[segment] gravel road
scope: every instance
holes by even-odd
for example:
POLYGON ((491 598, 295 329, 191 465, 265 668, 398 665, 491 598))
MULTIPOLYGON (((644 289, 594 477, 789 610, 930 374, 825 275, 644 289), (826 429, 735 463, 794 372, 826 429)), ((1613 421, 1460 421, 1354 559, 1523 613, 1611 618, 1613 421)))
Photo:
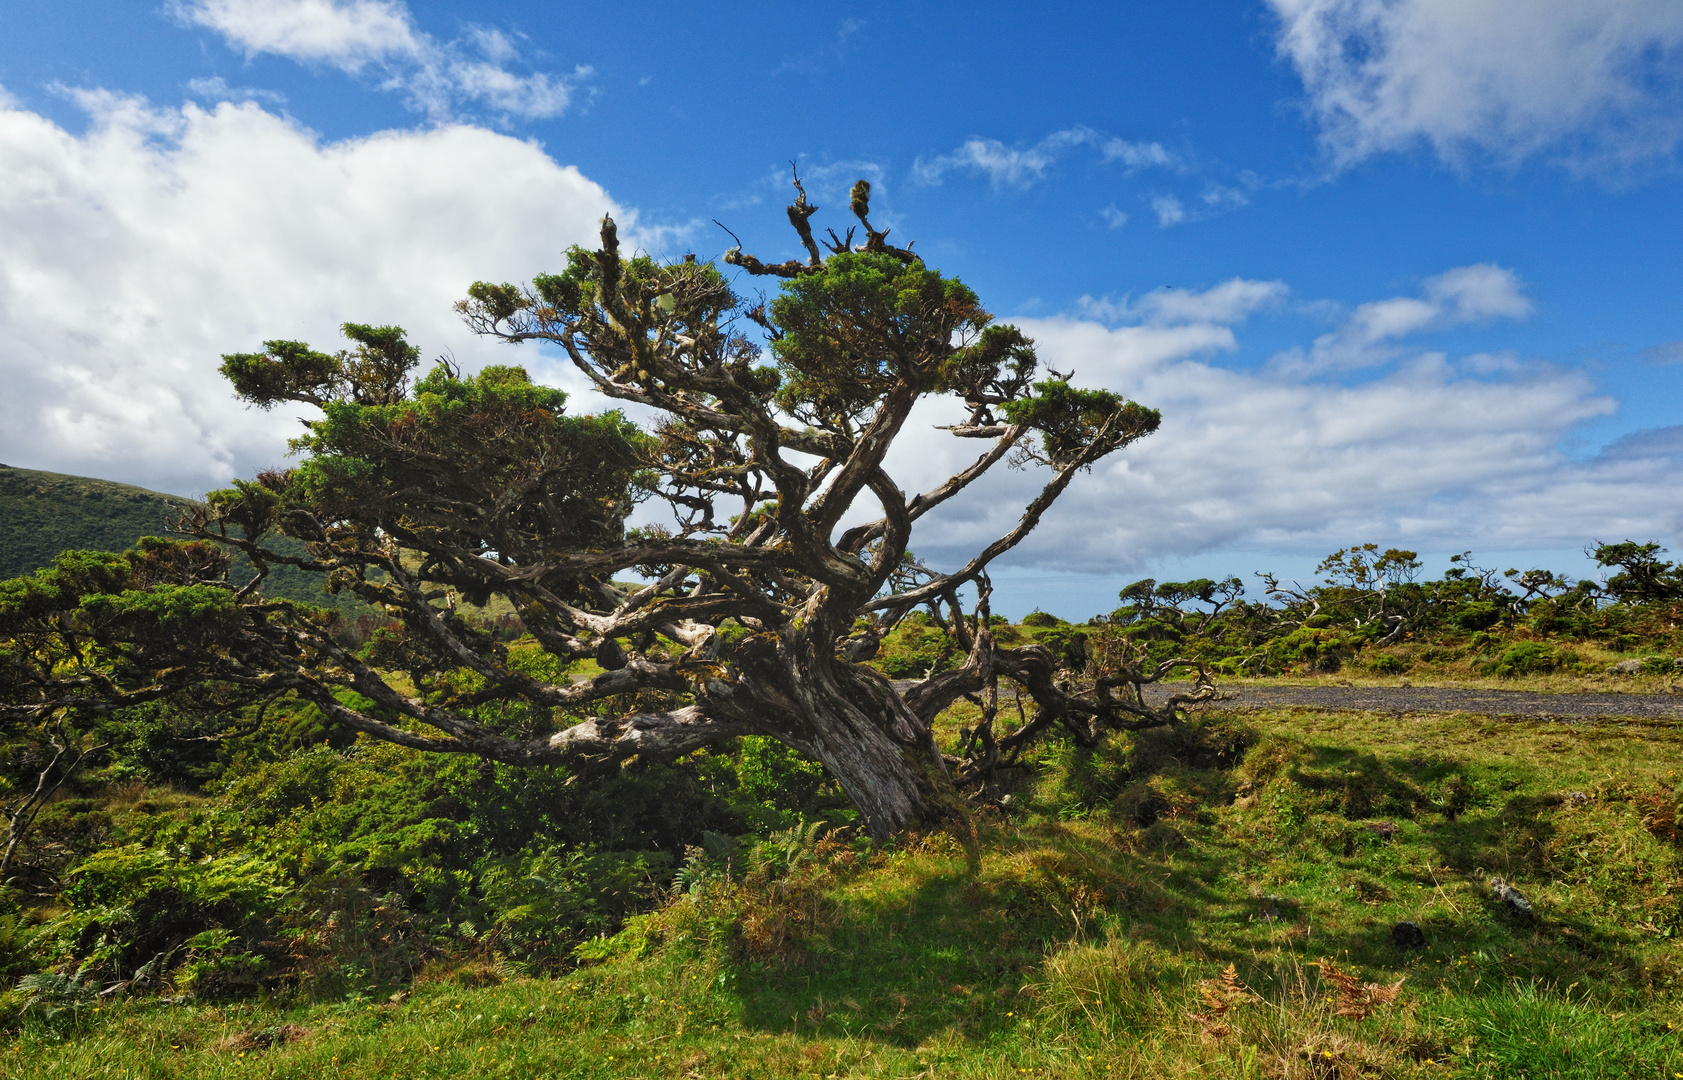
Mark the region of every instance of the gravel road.
MULTIPOLYGON (((1391 712, 1462 712, 1501 716, 1545 717, 1571 720, 1602 717, 1683 718, 1683 694, 1563 693, 1558 694, 1484 689, 1380 686, 1244 686, 1222 686, 1226 706, 1246 708, 1291 706, 1328 709, 1391 712)), ((1165 700, 1174 687, 1152 687, 1147 700, 1165 700)))
MULTIPOLYGON (((1242 708, 1290 707, 1387 712, 1460 712, 1500 716, 1522 716, 1568 720, 1619 717, 1683 719, 1683 694, 1587 693, 1547 693, 1483 689, 1386 686, 1287 686, 1221 685, 1224 706, 1242 708)), ((1155 705, 1188 685, 1171 683, 1147 687, 1146 699, 1155 705)), ((903 693, 916 682, 896 679, 893 685, 903 693)))

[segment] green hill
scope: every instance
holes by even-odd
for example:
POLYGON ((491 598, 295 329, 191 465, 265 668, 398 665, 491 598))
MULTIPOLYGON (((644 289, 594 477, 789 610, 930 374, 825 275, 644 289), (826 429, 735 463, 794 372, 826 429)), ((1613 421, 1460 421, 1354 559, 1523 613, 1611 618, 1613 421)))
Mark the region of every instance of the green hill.
MULTIPOLYGON (((0 581, 50 566, 59 552, 78 549, 124 551, 143 536, 169 535, 169 523, 182 509, 197 505, 193 500, 105 480, 0 465, 0 581)), ((333 607, 352 617, 373 610, 349 595, 330 596, 322 588, 322 577, 284 566, 273 569, 265 594, 333 607)), ((279 538, 277 548, 299 547, 295 542, 279 538)))

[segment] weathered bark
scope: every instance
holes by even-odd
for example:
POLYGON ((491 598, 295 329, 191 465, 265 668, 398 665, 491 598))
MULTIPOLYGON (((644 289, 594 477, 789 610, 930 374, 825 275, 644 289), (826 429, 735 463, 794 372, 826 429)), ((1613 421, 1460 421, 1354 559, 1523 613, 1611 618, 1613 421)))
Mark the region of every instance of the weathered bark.
POLYGON ((931 797, 930 755, 916 732, 908 743, 891 736, 887 727, 905 720, 851 700, 839 691, 821 690, 809 683, 800 691, 804 725, 811 733, 810 753, 823 763, 859 810, 866 832, 879 841, 917 823, 935 820, 939 801, 931 797))
POLYGON ((787 627, 774 646, 765 641, 737 656, 743 684, 728 706, 733 711, 750 711, 749 724, 823 763, 859 811, 865 831, 880 842, 914 824, 938 821, 949 804, 952 790, 925 722, 910 710, 882 675, 835 656, 833 619, 820 614, 804 625, 787 627))

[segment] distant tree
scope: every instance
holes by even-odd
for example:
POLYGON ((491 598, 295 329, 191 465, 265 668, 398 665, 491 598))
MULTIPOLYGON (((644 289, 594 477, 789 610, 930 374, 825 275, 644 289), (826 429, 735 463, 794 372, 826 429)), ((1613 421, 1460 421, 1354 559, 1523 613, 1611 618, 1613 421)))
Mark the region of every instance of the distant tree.
POLYGON ((604 218, 598 250, 571 249, 566 268, 523 285, 475 283, 457 309, 475 332, 513 344, 540 341, 557 349, 598 392, 658 418, 642 427, 618 413, 569 415, 562 391, 536 384, 517 366, 464 375, 444 362, 414 381, 419 354, 399 328, 346 324, 350 350, 327 354, 290 340, 224 358, 223 371, 241 398, 263 409, 298 401, 322 410, 295 445, 305 461, 213 493, 182 528, 247 554, 259 576, 235 590, 222 567, 183 556, 167 577, 91 584, 35 606, 0 603, 0 634, 57 626, 13 651, 12 700, 26 709, 114 707, 210 678, 256 697, 296 694, 342 726, 418 750, 475 754, 511 764, 567 764, 584 774, 639 758, 667 759, 737 735, 766 734, 825 764, 877 837, 954 812, 957 793, 984 791, 992 769, 1034 736, 1059 726, 1090 742, 1108 730, 1172 723, 1178 706, 1212 693, 1206 679, 1165 706, 1148 707, 1139 688, 1188 663, 1141 669, 1127 648, 1098 648, 1086 671, 1070 672, 1043 646, 997 647, 987 621, 988 566, 1023 541, 1081 471, 1158 428, 1158 412, 1040 368, 1030 339, 988 315, 970 288, 931 269, 869 220, 869 184, 853 187, 854 226, 820 246, 809 220, 816 211, 798 182, 788 216, 808 257, 769 265, 735 248, 722 262, 781 283, 775 299, 743 299, 722 268, 690 257, 668 264, 622 251, 614 222, 604 218), (906 555, 914 525, 1014 455, 1050 474, 1013 526, 952 572, 931 571, 906 555), (908 496, 883 467, 915 404, 927 395, 957 398, 969 414, 949 435, 985 444, 974 461, 931 489, 908 496), (284 564, 312 571, 388 613, 394 623, 356 650, 335 637, 329 615, 263 594, 265 573, 284 564), (915 608, 924 610, 963 650, 963 664, 907 688, 863 665, 883 635, 915 608), (984 707, 958 755, 943 755, 930 734, 936 714, 967 695, 984 707), (1037 708, 1021 731, 994 732, 999 679, 1013 682, 1037 708), (513 647, 465 613, 463 601, 512 611, 531 642, 513 647), (626 527, 634 506, 657 499, 673 511, 671 526, 626 527), (844 514, 862 505, 881 507, 877 519, 842 529, 844 514), (266 539, 279 534, 304 542, 307 555, 287 555, 266 539), (600 674, 573 679, 568 668, 593 659, 600 674))
POLYGON ((1609 577, 1603 586, 1604 591, 1616 601, 1635 604, 1683 599, 1683 567, 1661 559, 1666 550, 1657 543, 1638 543, 1628 540, 1620 543, 1596 544, 1590 553, 1600 567, 1619 567, 1619 572, 1609 577))

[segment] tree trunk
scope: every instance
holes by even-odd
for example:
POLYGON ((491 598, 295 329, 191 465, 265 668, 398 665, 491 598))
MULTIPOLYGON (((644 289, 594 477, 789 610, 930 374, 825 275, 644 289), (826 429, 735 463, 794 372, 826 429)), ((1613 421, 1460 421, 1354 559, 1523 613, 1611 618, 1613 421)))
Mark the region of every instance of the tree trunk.
POLYGON ((926 793, 929 777, 913 763, 921 749, 901 745, 878 726, 867 712, 845 699, 808 702, 806 719, 816 737, 812 749, 842 787, 861 814, 865 828, 878 842, 931 817, 931 802, 926 793))
POLYGON ((817 635, 795 635, 779 652, 787 689, 797 708, 794 715, 766 716, 768 733, 822 761, 860 812, 866 831, 879 842, 915 824, 932 822, 952 814, 957 798, 926 728, 880 675, 834 657, 832 639, 817 635))

